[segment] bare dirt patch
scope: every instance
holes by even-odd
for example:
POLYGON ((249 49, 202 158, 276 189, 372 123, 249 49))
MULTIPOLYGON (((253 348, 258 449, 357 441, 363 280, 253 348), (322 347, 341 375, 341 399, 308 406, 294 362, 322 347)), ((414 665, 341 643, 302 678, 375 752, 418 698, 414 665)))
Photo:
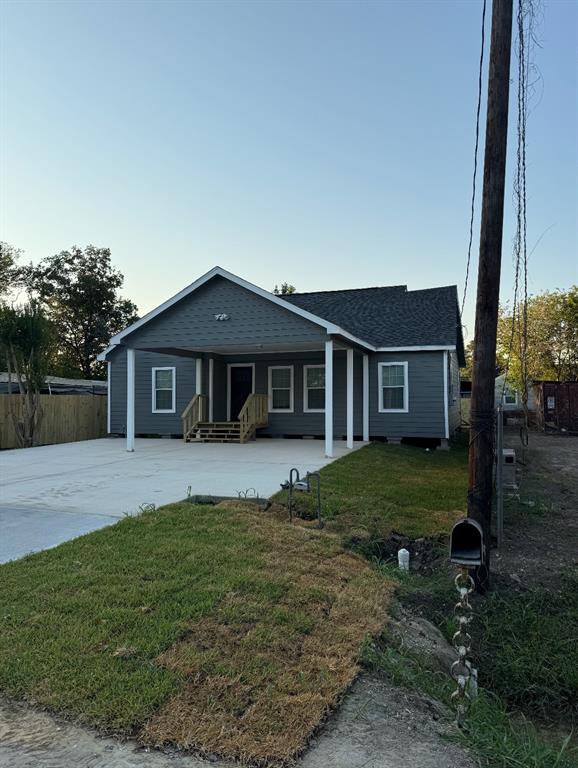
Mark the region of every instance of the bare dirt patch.
POLYGON ((521 587, 541 587, 560 590, 560 575, 578 566, 578 437, 530 432, 528 447, 523 452, 516 430, 505 433, 505 444, 516 449, 518 458, 525 458, 525 463, 518 466, 519 488, 518 497, 506 504, 504 545, 493 553, 493 569, 497 576, 521 587))
MULTIPOLYGON (((380 677, 364 674, 354 684, 341 707, 316 734, 306 755, 295 763, 296 768, 474 768, 475 763, 462 748, 446 741, 453 733, 453 728, 440 713, 436 702, 391 685, 380 677)), ((220 761, 214 757, 206 760, 178 750, 161 751, 144 748, 133 741, 100 736, 94 732, 22 705, 3 703, 0 707, 0 768, 233 768, 239 764, 220 761)))

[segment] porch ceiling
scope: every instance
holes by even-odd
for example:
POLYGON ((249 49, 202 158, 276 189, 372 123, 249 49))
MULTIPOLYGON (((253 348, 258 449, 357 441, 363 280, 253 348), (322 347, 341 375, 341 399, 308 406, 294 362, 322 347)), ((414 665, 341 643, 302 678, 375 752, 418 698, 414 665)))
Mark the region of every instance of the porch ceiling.
MULTIPOLYGON (((144 351, 181 356, 194 357, 200 353, 212 353, 222 355, 232 355, 243 354, 252 355, 272 353, 314 351, 323 352, 324 348, 319 342, 309 341, 310 342, 276 344, 266 343, 253 343, 233 345, 216 345, 188 347, 177 346, 173 347, 136 347, 144 351)), ((339 349, 347 349, 346 345, 334 339, 334 348, 339 349)))

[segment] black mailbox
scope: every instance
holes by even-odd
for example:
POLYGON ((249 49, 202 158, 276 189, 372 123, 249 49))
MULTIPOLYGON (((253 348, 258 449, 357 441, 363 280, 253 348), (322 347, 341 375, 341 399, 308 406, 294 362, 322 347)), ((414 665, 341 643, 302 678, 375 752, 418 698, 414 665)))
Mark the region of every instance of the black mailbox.
POLYGON ((453 528, 450 539, 450 562, 460 565, 471 567, 481 566, 484 562, 485 558, 482 527, 478 522, 470 518, 464 518, 456 523, 453 528))

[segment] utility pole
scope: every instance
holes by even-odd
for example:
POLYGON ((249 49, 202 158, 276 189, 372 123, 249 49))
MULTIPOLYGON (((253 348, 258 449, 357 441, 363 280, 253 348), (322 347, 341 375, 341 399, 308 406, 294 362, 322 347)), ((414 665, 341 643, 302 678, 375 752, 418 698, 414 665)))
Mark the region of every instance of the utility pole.
POLYGON ((493 484, 495 369, 503 223, 509 92, 509 85, 513 0, 493 0, 488 89, 482 206, 472 380, 469 465, 468 515, 482 525, 485 548, 485 562, 475 573, 477 591, 485 591, 488 584, 490 568, 491 518, 493 484))

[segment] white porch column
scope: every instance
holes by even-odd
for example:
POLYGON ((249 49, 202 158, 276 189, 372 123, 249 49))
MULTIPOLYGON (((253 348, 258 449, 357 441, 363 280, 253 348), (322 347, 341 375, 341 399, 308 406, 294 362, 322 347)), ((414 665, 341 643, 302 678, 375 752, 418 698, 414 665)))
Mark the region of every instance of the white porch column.
POLYGON ((354 350, 351 348, 347 348, 347 395, 346 399, 347 409, 346 421, 347 427, 346 444, 348 449, 352 449, 354 441, 354 391, 354 350))
POLYGON ((135 438, 135 350, 131 348, 127 348, 127 383, 126 404, 127 408, 126 417, 126 450, 130 452, 134 452, 135 438))
POLYGON ((110 361, 107 361, 107 434, 111 435, 111 374, 112 370, 110 361))
POLYGON ((209 422, 213 422, 213 372, 214 362, 213 358, 209 358, 208 384, 209 411, 209 422))
POLYGON ((195 385, 195 394, 202 394, 202 358, 196 358, 196 362, 195 385))
POLYGON ((329 458, 333 458, 333 342, 331 339, 325 342, 325 455, 329 458))
POLYGON ((369 358, 367 354, 363 354, 363 415, 362 419, 363 425, 363 442, 369 442, 369 358))

